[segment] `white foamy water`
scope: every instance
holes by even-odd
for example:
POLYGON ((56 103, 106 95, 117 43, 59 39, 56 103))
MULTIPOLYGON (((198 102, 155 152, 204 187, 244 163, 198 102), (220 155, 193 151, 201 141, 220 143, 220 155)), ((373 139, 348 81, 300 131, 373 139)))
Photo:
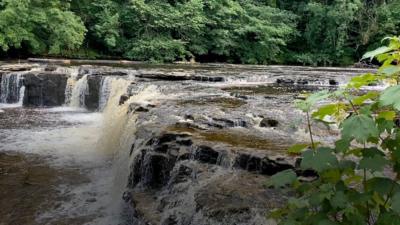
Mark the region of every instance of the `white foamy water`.
POLYGON ((81 108, 85 106, 85 95, 88 95, 89 90, 88 85, 88 75, 85 75, 77 81, 76 82, 73 86, 71 93, 71 97, 70 97, 68 105, 71 107, 76 108, 81 108))
POLYGON ((99 111, 103 111, 105 108, 109 99, 112 86, 112 83, 114 78, 107 76, 109 77, 103 77, 101 83, 100 93, 99 100, 99 111))
MULTIPOLYGON (((82 178, 88 179, 88 181, 69 185, 61 184, 56 188, 62 197, 57 207, 40 213, 37 218, 38 222, 46 224, 50 221, 54 222, 70 218, 90 217, 92 218, 83 224, 97 225, 118 225, 125 224, 127 216, 126 204, 121 198, 126 189, 130 168, 130 160, 129 152, 135 138, 137 115, 128 112, 130 103, 143 104, 153 103, 154 99, 162 98, 156 86, 152 85, 139 87, 136 92, 123 105, 119 104, 121 94, 125 94, 130 81, 116 78, 108 79, 103 84, 105 93, 102 101, 106 101, 102 113, 88 112, 83 106, 81 101, 87 82, 84 76, 74 84, 71 96, 71 102, 68 107, 62 107, 43 109, 5 108, 3 115, 9 115, 10 123, 2 124, 8 129, 0 129, 0 136, 1 142, 0 151, 16 152, 39 155, 46 159, 50 166, 59 170, 75 170, 82 174, 82 178), (24 120, 27 125, 20 127, 18 120, 24 120), (29 121, 35 121, 31 125, 29 121)), ((8 120, 0 120, 1 123, 8 120)))
MULTIPOLYGON (((91 224, 116 225, 123 224, 121 213, 124 207, 122 196, 129 174, 129 160, 125 157, 132 142, 130 134, 135 130, 135 121, 127 112, 129 104, 119 107, 119 97, 125 92, 129 82, 125 80, 113 80, 105 113, 90 113, 83 109, 81 104, 72 103, 72 107, 62 107, 46 109, 37 109, 29 111, 23 108, 13 108, 8 104, 2 115, 10 115, 10 123, 0 124, 0 151, 16 152, 39 155, 47 158, 50 165, 58 170, 71 169, 79 171, 90 181, 72 185, 61 185, 57 188, 60 194, 64 198, 56 209, 50 209, 46 212, 42 212, 37 218, 39 222, 56 221, 67 218, 92 217, 93 219, 84 224, 91 224), (14 120, 25 119, 26 114, 28 119, 36 122, 27 129, 20 128, 14 120), (4 125, 8 129, 1 129, 4 125)), ((85 85, 84 77, 80 85, 77 81, 74 87, 72 98, 81 99, 82 90, 85 85)), ((0 120, 1 123, 8 120, 0 120)))
POLYGON ((22 85, 22 77, 25 72, 17 72, 15 73, 10 73, 2 75, 2 77, 0 85, 0 108, 8 108, 21 107, 23 103, 24 96, 25 90, 25 86, 22 85))

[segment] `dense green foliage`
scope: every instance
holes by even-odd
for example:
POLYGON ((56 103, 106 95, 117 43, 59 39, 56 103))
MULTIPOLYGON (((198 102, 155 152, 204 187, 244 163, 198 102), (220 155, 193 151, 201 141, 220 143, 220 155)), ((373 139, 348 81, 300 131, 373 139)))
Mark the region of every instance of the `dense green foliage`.
POLYGON ((67 10, 69 6, 62 1, 58 0, 0 0, 0 49, 5 52, 11 48, 25 48, 30 52, 40 54, 48 53, 59 54, 64 50, 68 50, 75 49, 80 46, 83 41, 86 30, 81 20, 73 13, 67 10))
POLYGON ((289 200, 287 206, 274 212, 272 215, 285 225, 349 225, 395 225, 400 223, 400 126, 399 122, 400 106, 400 38, 390 38, 390 44, 365 54, 363 58, 370 59, 376 57, 383 65, 376 74, 367 74, 355 77, 351 81, 345 88, 330 93, 326 91, 313 94, 303 101, 298 101, 297 105, 306 115, 310 137, 310 144, 293 146, 289 152, 293 154, 301 154, 301 169, 306 170, 314 170, 318 175, 313 180, 305 181, 300 181, 294 171, 287 170, 272 176, 270 185, 284 187, 290 184, 295 192, 289 200), (311 116, 315 121, 324 123, 328 126, 334 124, 340 128, 341 136, 334 146, 323 147, 319 144, 314 142, 311 123, 311 116), (382 91, 371 91, 367 92, 359 88, 379 82, 385 82, 391 86, 382 91), (321 106, 318 102, 328 98, 332 100, 330 104, 321 106))
POLYGON ((72 0, 68 1, 52 0, 0 0, 0 54, 5 55, 14 51, 41 55, 50 54, 58 56, 83 57, 121 57, 136 60, 163 61, 168 62, 178 60, 215 61, 258 64, 269 63, 312 64, 327 65, 350 64, 357 60, 366 49, 375 47, 383 36, 396 34, 400 27, 400 0, 237 0, 72 0))

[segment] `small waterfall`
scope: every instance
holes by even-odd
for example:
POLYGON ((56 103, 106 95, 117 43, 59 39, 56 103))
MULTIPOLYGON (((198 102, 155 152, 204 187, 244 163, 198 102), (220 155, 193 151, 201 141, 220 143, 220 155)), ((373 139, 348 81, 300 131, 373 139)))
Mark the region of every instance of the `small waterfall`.
POLYGON ((103 77, 101 81, 100 95, 99 98, 99 110, 100 112, 104 110, 107 104, 108 100, 110 96, 112 85, 113 78, 108 76, 107 77, 103 77))
POLYGON ((25 90, 25 88, 22 83, 23 75, 23 73, 10 73, 2 75, 2 76, 0 88, 0 103, 17 103, 22 106, 23 99, 25 90))
POLYGON ((57 68, 57 72, 61 71, 62 72, 66 72, 66 74, 70 74, 69 78, 68 78, 66 87, 65 92, 65 105, 70 105, 71 101, 72 95, 73 90, 77 82, 79 73, 79 70, 76 68, 69 70, 62 67, 58 67, 60 68, 57 68))
POLYGON ((89 90, 88 85, 88 75, 84 75, 83 77, 76 81, 76 83, 71 85, 72 86, 67 85, 69 90, 65 90, 71 93, 68 93, 69 98, 66 98, 69 100, 65 103, 71 107, 76 108, 84 108, 85 106, 85 96, 88 95, 89 90))

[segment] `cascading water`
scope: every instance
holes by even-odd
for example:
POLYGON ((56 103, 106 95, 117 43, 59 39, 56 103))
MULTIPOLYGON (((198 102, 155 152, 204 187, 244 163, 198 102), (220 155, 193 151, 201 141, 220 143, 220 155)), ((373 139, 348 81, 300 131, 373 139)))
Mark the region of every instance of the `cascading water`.
POLYGON ((108 215, 104 218, 95 221, 91 224, 101 225, 118 224, 124 224, 128 221, 132 220, 131 216, 126 204, 122 199, 122 194, 126 191, 130 168, 131 158, 129 154, 130 150, 135 138, 137 114, 129 111, 130 104, 146 101, 157 98, 160 95, 155 86, 139 87, 139 91, 128 99, 124 104, 120 105, 120 99, 121 95, 125 94, 130 83, 127 79, 118 79, 109 77, 104 79, 101 95, 103 95, 102 99, 105 103, 99 104, 103 107, 102 118, 102 127, 99 140, 97 146, 97 150, 106 154, 112 156, 113 173, 112 189, 110 190, 109 209, 108 215))
POLYGON ((65 90, 65 105, 70 105, 71 101, 72 95, 73 90, 77 82, 79 73, 79 69, 77 68, 68 69, 66 70, 62 67, 59 67, 57 71, 57 72, 67 72, 69 75, 67 82, 67 84, 65 90), (61 68, 64 70, 60 71, 62 69, 61 68))
POLYGON ((107 104, 108 100, 110 96, 110 92, 111 92, 113 78, 109 76, 105 77, 103 77, 101 81, 101 85, 99 97, 99 106, 98 108, 100 112, 104 110, 107 104))
POLYGON ((22 104, 25 89, 22 83, 23 75, 23 73, 9 73, 3 75, 1 80, 0 95, 0 103, 17 103, 19 107, 23 105, 22 104))
POLYGON ((73 108, 84 108, 85 106, 85 96, 88 95, 89 91, 88 84, 88 75, 84 75, 83 77, 76 81, 76 83, 72 85, 72 90, 67 90, 71 92, 66 94, 71 97, 66 98, 67 100, 67 105, 73 108))

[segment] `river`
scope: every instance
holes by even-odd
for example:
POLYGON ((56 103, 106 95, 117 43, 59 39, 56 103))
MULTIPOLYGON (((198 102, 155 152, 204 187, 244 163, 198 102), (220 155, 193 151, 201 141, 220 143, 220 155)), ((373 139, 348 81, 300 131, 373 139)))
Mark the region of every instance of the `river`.
MULTIPOLYGON (((288 168, 296 169, 296 159, 288 156, 284 152, 290 144, 307 141, 307 135, 301 112, 293 108, 293 101, 306 91, 314 91, 322 89, 336 89, 347 82, 352 76, 369 71, 349 68, 322 68, 266 66, 242 66, 213 64, 201 66, 138 66, 125 68, 83 65, 67 66, 40 64, 4 64, 0 70, 0 225, 84 225, 232 225, 267 225, 275 223, 266 219, 265 213, 282 203, 284 197, 273 191, 264 189, 263 184, 269 175, 288 168)), ((315 124, 316 140, 327 143, 332 142, 337 134, 315 124)))

